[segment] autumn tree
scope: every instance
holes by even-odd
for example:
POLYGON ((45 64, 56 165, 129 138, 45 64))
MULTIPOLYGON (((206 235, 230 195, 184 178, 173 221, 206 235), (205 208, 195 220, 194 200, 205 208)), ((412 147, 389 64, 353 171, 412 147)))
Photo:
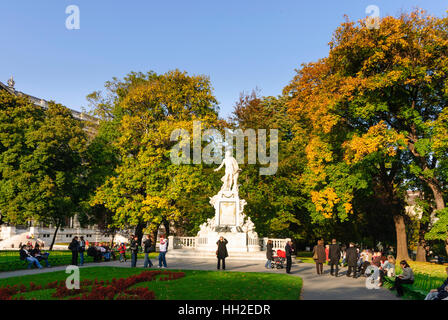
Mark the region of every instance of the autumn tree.
MULTIPOLYGON (((381 19, 379 29, 366 28, 366 19, 357 24, 347 21, 337 29, 331 42, 329 56, 316 63, 305 65, 284 92, 291 96, 290 111, 295 117, 305 115, 311 124, 310 139, 307 152, 309 170, 312 174, 308 176, 315 211, 328 218, 336 210, 343 219, 351 210, 351 199, 354 191, 365 186, 369 179, 365 176, 360 181, 355 175, 354 167, 371 163, 375 156, 380 162, 373 161, 374 166, 380 169, 382 164, 387 175, 394 169, 402 177, 408 171, 432 189, 435 210, 443 210, 444 205, 440 172, 440 162, 437 156, 433 137, 434 129, 447 101, 446 77, 447 57, 447 19, 438 19, 417 10, 409 14, 403 14, 399 18, 387 17, 381 19), (335 176, 344 186, 339 185, 334 179, 335 176)), ((398 257, 407 257, 407 248, 403 233, 405 228, 403 206, 397 204, 394 216, 397 233, 398 257)), ((403 186, 390 179, 384 186, 389 185, 395 189, 390 190, 392 204, 400 201, 399 196, 403 186)))
MULTIPOLYGON (((257 90, 249 94, 242 94, 236 104, 231 119, 232 129, 250 130, 267 129, 274 129, 278 130, 278 141, 267 135, 267 142, 266 149, 270 150, 270 143, 278 143, 278 168, 274 175, 260 175, 260 167, 265 166, 258 162, 254 164, 248 164, 248 157, 246 153, 244 163, 239 165, 242 169, 239 180, 241 181, 240 193, 248 202, 244 212, 253 220, 259 236, 282 237, 293 237, 298 240, 303 240, 313 233, 305 204, 304 195, 301 191, 301 185, 299 178, 304 166, 304 149, 306 144, 301 136, 295 136, 292 130, 293 122, 287 115, 286 101, 284 97, 261 97, 257 90)), ((245 150, 249 150, 246 139, 245 150)))
MULTIPOLYGON (((113 142, 121 161, 112 174, 97 191, 90 205, 103 205, 113 213, 115 225, 121 227, 129 225, 136 228, 136 232, 142 234, 143 230, 156 230, 162 222, 169 233, 169 222, 182 220, 190 214, 197 214, 198 208, 186 204, 189 198, 207 188, 202 165, 179 165, 171 162, 170 150, 178 141, 171 141, 171 132, 180 128, 192 133, 193 120, 202 121, 204 126, 217 126, 217 105, 208 78, 203 76, 193 76, 177 70, 160 75, 150 72, 148 74, 132 73, 122 82, 117 81, 107 84, 115 93, 111 103, 95 93, 90 97, 97 103, 99 112, 105 115, 106 120, 114 122, 113 127, 116 133, 113 142), (185 207, 192 211, 185 212, 185 207)), ((209 198, 204 197, 204 202, 209 198)))

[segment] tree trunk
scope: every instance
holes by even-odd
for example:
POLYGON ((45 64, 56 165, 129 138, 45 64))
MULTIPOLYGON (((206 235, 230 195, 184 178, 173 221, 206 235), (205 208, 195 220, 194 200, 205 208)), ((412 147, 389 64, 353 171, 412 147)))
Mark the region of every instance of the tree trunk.
POLYGON ((152 239, 152 248, 155 253, 156 250, 157 237, 158 233, 158 228, 156 228, 152 233, 153 238, 152 239))
POLYGON ((408 253, 407 242, 406 229, 403 215, 395 215, 394 218, 397 240, 397 261, 404 260, 410 260, 409 254, 408 253))
MULTIPOLYGON (((436 184, 428 182, 428 184, 432 191, 433 192, 434 198, 436 205, 436 212, 445 208, 445 203, 443 198, 443 194, 441 188, 436 184)), ((445 240, 445 249, 448 256, 448 234, 447 237, 445 240)))
MULTIPOLYGON (((419 238, 417 248, 416 261, 426 262, 426 249, 427 244, 425 240, 425 234, 428 228, 428 223, 424 223, 420 222, 419 227, 419 238)), ((426 220, 422 214, 422 219, 426 220)))
POLYGON ((112 248, 114 243, 115 235, 115 233, 112 233, 112 236, 110 246, 112 248))
POLYGON ((417 247, 416 261, 425 262, 427 262, 426 258, 426 254, 425 245, 422 245, 420 242, 417 247))
POLYGON ((62 223, 57 223, 55 231, 53 237, 52 241, 49 248, 49 251, 52 251, 53 249, 53 248, 55 241, 57 233, 61 224, 62 223))
POLYGON ((165 238, 169 238, 168 237, 170 234, 170 222, 167 220, 163 220, 163 222, 162 222, 165 228, 165 238))
POLYGON ((139 222, 135 230, 135 234, 138 238, 138 243, 141 244, 143 237, 143 229, 145 228, 146 224, 139 222))

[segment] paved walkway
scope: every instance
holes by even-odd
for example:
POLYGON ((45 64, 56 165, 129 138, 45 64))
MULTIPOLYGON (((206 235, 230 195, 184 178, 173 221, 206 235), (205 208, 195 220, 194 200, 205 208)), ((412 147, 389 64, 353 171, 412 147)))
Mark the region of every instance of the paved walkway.
MULTIPOLYGON (((328 266, 324 266, 324 275, 318 276, 315 270, 315 265, 310 263, 296 263, 292 265, 291 276, 300 276, 303 280, 303 286, 301 298, 305 300, 397 300, 396 296, 386 289, 367 289, 365 285, 365 278, 363 277, 356 279, 346 277, 346 272, 347 268, 343 268, 337 278, 329 276, 328 266)), ((208 270, 216 270, 216 260, 190 259, 191 260, 179 259, 167 260, 169 269, 208 270)), ((268 270, 264 268, 264 262, 259 261, 229 260, 226 263, 226 270, 237 272, 258 272, 285 273, 284 269, 276 270, 268 270)), ((58 266, 49 268, 13 271, 0 273, 0 278, 4 278, 57 271, 61 271, 65 270, 66 266, 58 266)), ((121 263, 117 261, 85 264, 84 268, 93 266, 97 267, 106 266, 130 267, 130 260, 126 263, 121 263)), ((143 268, 143 261, 141 258, 136 265, 143 268)))

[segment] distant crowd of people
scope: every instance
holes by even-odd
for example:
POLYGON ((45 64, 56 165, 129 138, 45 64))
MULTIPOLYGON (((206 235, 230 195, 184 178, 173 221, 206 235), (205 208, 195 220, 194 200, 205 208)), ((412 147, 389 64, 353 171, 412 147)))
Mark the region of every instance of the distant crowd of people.
MULTIPOLYGON (((389 290, 396 290, 398 298, 404 295, 403 284, 414 284, 414 272, 406 260, 401 260, 399 264, 403 273, 396 276, 396 262, 391 250, 387 253, 367 249, 361 250, 355 246, 355 244, 351 242, 348 247, 342 246, 338 244, 336 239, 332 239, 331 244, 324 246, 324 241, 320 239, 314 247, 312 252, 316 267, 316 274, 323 275, 323 264, 327 262, 330 267, 330 275, 338 278, 339 266, 347 266, 347 271, 346 276, 356 278, 361 276, 370 277, 377 274, 377 279, 371 279, 377 281, 376 286, 382 286, 384 281, 384 276, 395 278, 394 283, 389 290)), ((431 291, 426 298, 426 300, 443 299, 448 298, 448 277, 442 286, 431 291)), ((448 275, 448 267, 446 270, 448 275)))

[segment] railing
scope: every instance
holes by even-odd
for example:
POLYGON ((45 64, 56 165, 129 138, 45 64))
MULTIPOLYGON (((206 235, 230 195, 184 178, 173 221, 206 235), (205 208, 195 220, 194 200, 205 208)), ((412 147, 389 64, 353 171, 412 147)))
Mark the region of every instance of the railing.
POLYGON ((273 250, 285 250, 286 242, 291 240, 288 238, 284 239, 266 238, 261 238, 263 239, 259 239, 259 245, 261 246, 262 250, 266 250, 267 241, 270 240, 273 242, 273 250))
MULTIPOLYGON (((183 237, 171 236, 169 244, 172 240, 173 245, 172 249, 193 249, 198 246, 207 245, 207 238, 193 237, 183 237)), ((259 245, 262 250, 266 250, 266 245, 268 240, 272 240, 273 244, 273 250, 285 250, 286 242, 290 240, 289 238, 284 239, 264 238, 248 238, 246 243, 250 246, 255 246, 259 245)))
POLYGON ((259 245, 259 241, 258 238, 248 238, 248 245, 252 246, 259 245))
POLYGON ((191 248, 192 249, 196 247, 196 237, 175 237, 174 240, 174 248, 177 249, 191 248))

